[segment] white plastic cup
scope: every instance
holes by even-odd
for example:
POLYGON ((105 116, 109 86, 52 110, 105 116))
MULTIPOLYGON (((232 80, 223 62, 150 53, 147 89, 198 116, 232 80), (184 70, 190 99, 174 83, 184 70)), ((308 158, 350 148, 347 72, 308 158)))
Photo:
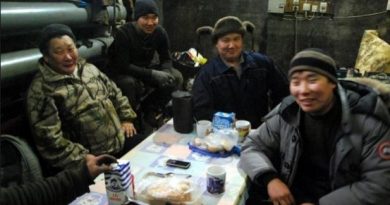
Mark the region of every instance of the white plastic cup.
POLYGON ((196 123, 196 132, 198 137, 202 138, 206 136, 211 132, 212 128, 212 122, 207 120, 201 120, 196 123))
POLYGON ((245 138, 249 133, 251 129, 251 125, 249 121, 243 120, 237 120, 235 123, 235 128, 238 132, 240 140, 240 141, 244 141, 245 138))
POLYGON ((225 169, 221 166, 215 165, 208 167, 207 172, 207 191, 212 194, 220 194, 224 192, 225 190, 226 173, 225 169))

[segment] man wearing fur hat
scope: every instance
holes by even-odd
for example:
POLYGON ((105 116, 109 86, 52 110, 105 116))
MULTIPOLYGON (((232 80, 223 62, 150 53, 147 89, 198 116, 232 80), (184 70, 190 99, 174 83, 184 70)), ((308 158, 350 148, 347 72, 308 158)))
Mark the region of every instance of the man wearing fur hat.
POLYGON ((164 28, 158 25, 159 19, 159 12, 156 3, 152 0, 137 0, 135 4, 135 9, 134 13, 135 21, 126 24, 119 28, 116 34, 115 39, 110 49, 110 61, 107 72, 119 86, 127 97, 132 105, 138 106, 140 99, 145 93, 146 90, 152 88, 156 90, 144 101, 142 105, 147 121, 152 125, 156 126, 155 116, 163 106, 167 104, 170 99, 171 92, 182 86, 183 78, 180 72, 172 67, 172 62, 170 57, 168 36, 164 28))
POLYGON ((260 125, 262 117, 269 112, 269 108, 278 104, 288 93, 287 79, 274 65, 271 59, 259 53, 243 51, 243 38, 245 31, 243 24, 239 18, 232 16, 228 16, 220 19, 216 22, 212 35, 212 39, 218 52, 218 56, 205 65, 198 74, 194 82, 193 90, 193 112, 197 120, 207 119, 211 120, 215 112, 232 112, 236 113, 236 118, 250 121, 253 128, 260 125))
POLYGON ((266 116, 265 121, 255 132, 248 136, 242 148, 240 166, 259 190, 251 192, 247 204, 258 204, 259 196, 263 201, 268 199, 274 204, 319 204, 323 205, 354 204, 390 204, 390 198, 390 123, 390 115, 384 103, 376 92, 369 87, 350 81, 339 81, 336 77, 336 63, 331 57, 319 49, 306 49, 296 54, 291 61, 289 73, 291 96, 287 97, 272 111, 266 116))
POLYGON ((88 63, 78 56, 78 51, 75 44, 75 37, 70 28, 62 24, 52 24, 47 26, 42 30, 39 48, 43 56, 39 61, 39 70, 32 82, 28 91, 27 102, 28 117, 36 145, 41 156, 53 166, 61 169, 75 167, 89 152, 96 155, 105 154, 111 154, 119 157, 140 141, 140 137, 130 138, 136 135, 136 130, 132 122, 136 117, 126 97, 124 97, 115 83, 93 65, 88 63))

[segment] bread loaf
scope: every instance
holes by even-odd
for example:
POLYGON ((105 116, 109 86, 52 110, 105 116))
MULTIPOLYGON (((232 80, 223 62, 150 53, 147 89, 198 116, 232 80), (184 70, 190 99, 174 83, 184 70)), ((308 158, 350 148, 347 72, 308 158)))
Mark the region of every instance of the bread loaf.
POLYGON ((152 185, 147 188, 147 195, 150 200, 159 200, 177 203, 180 202, 187 202, 192 200, 191 191, 191 183, 185 180, 182 180, 175 185, 177 186, 171 186, 170 184, 164 183, 157 183, 152 185))

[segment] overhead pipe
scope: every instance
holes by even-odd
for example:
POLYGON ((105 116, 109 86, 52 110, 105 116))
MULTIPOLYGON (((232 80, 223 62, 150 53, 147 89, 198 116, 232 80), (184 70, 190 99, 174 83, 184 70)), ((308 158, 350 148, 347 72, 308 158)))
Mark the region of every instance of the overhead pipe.
MULTIPOLYGON (((1 55, 1 85, 6 87, 15 83, 16 85, 18 79, 22 78, 37 71, 38 67, 38 61, 42 56, 38 49, 30 49, 2 54, 1 55)), ((103 38, 89 39, 93 46, 87 47, 83 45, 79 48, 79 55, 84 58, 87 59, 100 56, 104 54, 106 50, 111 44, 113 41, 113 37, 107 37, 103 38)))
MULTIPOLYGON (((46 25, 53 23, 59 23, 66 24, 70 26, 79 26, 91 23, 93 14, 91 14, 90 4, 86 8, 78 7, 75 3, 67 2, 1 2, 1 28, 2 32, 11 33, 22 32, 20 31, 28 32, 33 29, 40 29, 46 25)), ((126 18, 126 10, 124 6, 120 4, 115 4, 115 12, 113 6, 107 6, 107 10, 110 22, 114 20, 114 12, 115 14, 115 21, 121 20, 126 18)))

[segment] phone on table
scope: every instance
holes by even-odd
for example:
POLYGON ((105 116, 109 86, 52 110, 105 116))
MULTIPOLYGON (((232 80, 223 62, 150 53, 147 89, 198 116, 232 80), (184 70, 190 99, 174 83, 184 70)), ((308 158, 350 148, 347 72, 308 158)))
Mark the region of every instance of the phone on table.
POLYGON ((186 161, 172 159, 168 159, 166 163, 167 166, 180 168, 184 169, 188 169, 190 167, 191 163, 186 161))

